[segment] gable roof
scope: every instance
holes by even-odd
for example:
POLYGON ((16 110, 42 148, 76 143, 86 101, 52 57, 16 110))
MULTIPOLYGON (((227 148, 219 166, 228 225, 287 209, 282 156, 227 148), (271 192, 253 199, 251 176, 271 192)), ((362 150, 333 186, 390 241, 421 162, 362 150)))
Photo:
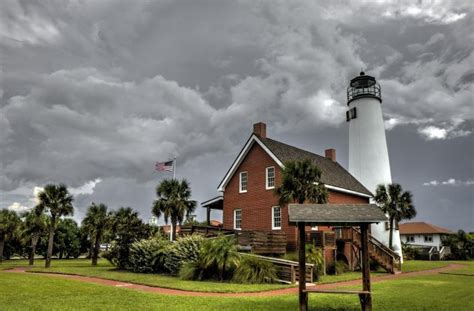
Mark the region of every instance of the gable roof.
POLYGON ((258 143, 272 158, 279 166, 283 168, 285 162, 292 160, 300 160, 308 158, 316 164, 322 172, 321 179, 328 189, 347 192, 368 197, 372 197, 372 193, 366 188, 345 169, 340 164, 322 156, 283 143, 269 138, 259 137, 255 135, 251 136, 225 176, 218 187, 218 191, 224 191, 226 185, 237 168, 254 143, 258 143))
POLYGON ((400 234, 451 234, 455 233, 448 229, 424 222, 409 222, 411 223, 407 223, 399 224, 399 228, 400 234))

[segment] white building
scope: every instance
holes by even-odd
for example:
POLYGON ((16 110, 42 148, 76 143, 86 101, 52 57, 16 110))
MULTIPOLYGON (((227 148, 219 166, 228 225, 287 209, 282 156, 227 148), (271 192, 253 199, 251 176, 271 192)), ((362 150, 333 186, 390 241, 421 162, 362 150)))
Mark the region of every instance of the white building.
POLYGON ((436 247, 438 252, 441 248, 443 239, 452 234, 454 234, 453 232, 447 229, 423 222, 412 222, 408 223, 399 224, 399 228, 402 242, 405 242, 413 246, 422 247, 436 247))
MULTIPOLYGON (((347 90, 347 100, 348 110, 346 116, 349 126, 349 172, 369 190, 374 194, 378 185, 382 184, 386 185, 392 183, 390 164, 382 112, 382 98, 380 86, 373 77, 361 72, 360 75, 352 79, 347 90)), ((374 237, 385 245, 389 245, 389 230, 385 223, 371 224, 371 232, 374 237)), ((393 250, 402 257, 401 245, 399 231, 393 227, 393 250)))

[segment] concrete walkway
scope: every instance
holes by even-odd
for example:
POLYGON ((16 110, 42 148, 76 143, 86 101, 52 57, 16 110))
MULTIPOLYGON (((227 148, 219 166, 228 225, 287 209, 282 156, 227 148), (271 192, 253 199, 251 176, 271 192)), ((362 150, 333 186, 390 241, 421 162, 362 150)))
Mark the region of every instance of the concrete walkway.
MULTIPOLYGON (((97 284, 122 288, 134 289, 139 291, 155 293, 167 295, 188 296, 215 297, 264 297, 289 294, 294 294, 298 292, 298 288, 296 287, 258 292, 225 293, 203 292, 181 290, 150 286, 111 280, 99 278, 74 275, 54 273, 45 273, 41 272, 40 275, 52 277, 68 279, 97 284)), ((376 283, 396 279, 417 276, 435 274, 465 267, 461 264, 451 264, 445 267, 422 271, 393 274, 371 278, 371 283, 376 283)), ((332 289, 343 286, 361 285, 361 279, 310 286, 308 288, 312 287, 320 289, 332 289)), ((24 273, 29 271, 25 268, 16 268, 8 270, 4 270, 3 273, 24 273)))

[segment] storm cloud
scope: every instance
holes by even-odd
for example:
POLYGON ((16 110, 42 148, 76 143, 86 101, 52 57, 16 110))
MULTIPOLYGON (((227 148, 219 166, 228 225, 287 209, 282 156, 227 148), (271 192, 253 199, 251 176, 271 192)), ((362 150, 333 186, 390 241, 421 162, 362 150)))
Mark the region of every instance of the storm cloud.
POLYGON ((455 188, 456 196, 448 194, 441 198, 423 184, 433 180, 472 180, 472 144, 473 106, 473 9, 470 2, 428 1, 414 2, 388 1, 369 2, 262 1, 2 1, 0 25, 2 60, 0 115, 0 207, 32 207, 32 189, 50 182, 64 182, 74 190, 78 220, 92 201, 101 201, 113 207, 129 205, 139 210, 144 218, 149 217, 156 184, 166 176, 153 171, 153 162, 177 157, 179 178, 190 179, 195 199, 202 201, 216 194, 216 186, 249 134, 253 122, 266 121, 271 136, 319 153, 329 144, 338 147, 338 158, 343 165, 347 158, 347 136, 344 115, 346 108, 345 90, 350 79, 362 69, 376 77, 382 86, 384 114, 394 178, 414 192, 420 218, 453 228, 474 229, 472 187, 455 188), (446 222, 430 209, 443 199, 464 215, 446 222), (400 150, 416 150, 418 158, 433 158, 415 167, 420 178, 411 176, 400 150), (449 149, 456 145, 458 155, 448 161, 449 149), (438 155, 431 153, 440 144, 445 147, 438 155))

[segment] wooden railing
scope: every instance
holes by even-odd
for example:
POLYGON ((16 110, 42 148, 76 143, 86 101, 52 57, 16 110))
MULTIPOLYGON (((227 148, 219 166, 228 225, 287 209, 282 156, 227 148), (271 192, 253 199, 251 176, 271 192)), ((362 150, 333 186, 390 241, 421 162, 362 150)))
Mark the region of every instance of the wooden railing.
POLYGON ((321 248, 336 248, 336 236, 334 232, 330 231, 312 231, 314 232, 307 233, 307 240, 313 242, 316 247, 321 248))
MULTIPOLYGON (((399 255, 386 246, 369 234, 369 253, 371 258, 376 261, 386 270, 391 273, 395 273, 401 270, 401 259, 399 255)), ((359 249, 361 246, 361 235, 359 230, 353 227, 351 228, 346 228, 342 229, 341 236, 344 240, 351 240, 359 249)))
MULTIPOLYGON (((257 255, 244 253, 240 253, 244 256, 252 256, 270 262, 275 266, 277 273, 278 278, 276 281, 284 283, 294 284, 297 281, 299 281, 299 271, 298 262, 277 258, 257 255)), ((313 283, 314 264, 310 264, 306 263, 306 277, 305 279, 307 283, 313 283)))
POLYGON ((255 254, 285 254, 286 252, 287 240, 286 233, 282 232, 270 231, 235 231, 236 238, 239 245, 242 249, 248 250, 255 254))
POLYGON ((189 234, 198 233, 202 234, 207 237, 210 237, 225 234, 223 235, 227 235, 234 234, 234 230, 224 229, 220 227, 210 226, 193 225, 191 226, 186 226, 181 228, 180 233, 180 234, 185 235, 189 234))
POLYGON ((189 234, 198 233, 210 238, 216 237, 219 235, 234 235, 241 250, 249 251, 255 254, 285 254, 286 252, 287 240, 286 233, 279 231, 254 231, 236 230, 224 229, 219 227, 207 226, 194 226, 185 227, 181 228, 180 234, 184 235, 189 234))

